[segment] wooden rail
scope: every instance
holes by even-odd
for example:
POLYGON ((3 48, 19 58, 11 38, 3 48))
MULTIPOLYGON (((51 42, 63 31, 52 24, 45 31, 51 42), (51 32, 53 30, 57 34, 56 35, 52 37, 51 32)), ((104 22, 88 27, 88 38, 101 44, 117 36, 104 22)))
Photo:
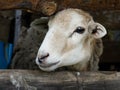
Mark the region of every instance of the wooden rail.
POLYGON ((120 0, 100 0, 102 1, 98 0, 85 0, 87 1, 83 0, 0 0, 0 10, 16 9, 24 9, 29 10, 33 12, 41 13, 45 15, 52 15, 54 13, 59 11, 60 10, 67 8, 79 8, 85 10, 94 11, 113 10, 120 10, 120 0))
POLYGON ((67 71, 51 72, 44 72, 28 70, 0 70, 0 90, 18 90, 19 87, 19 90, 120 90, 120 73, 118 72, 71 72, 67 71))

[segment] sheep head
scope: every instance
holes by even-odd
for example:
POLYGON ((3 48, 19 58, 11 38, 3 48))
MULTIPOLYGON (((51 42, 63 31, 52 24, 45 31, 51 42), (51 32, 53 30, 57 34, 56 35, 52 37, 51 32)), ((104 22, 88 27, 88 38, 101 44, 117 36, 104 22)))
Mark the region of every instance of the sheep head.
POLYGON ((37 57, 36 58, 36 62, 40 69, 44 70, 45 71, 52 71, 59 67, 66 66, 74 65, 78 63, 81 63, 82 67, 81 68, 90 60, 91 55, 94 48, 94 42, 99 39, 106 35, 106 29, 100 24, 94 21, 92 17, 87 13, 79 9, 68 9, 61 11, 54 16, 51 17, 48 24, 49 28, 49 29, 38 51, 37 57))

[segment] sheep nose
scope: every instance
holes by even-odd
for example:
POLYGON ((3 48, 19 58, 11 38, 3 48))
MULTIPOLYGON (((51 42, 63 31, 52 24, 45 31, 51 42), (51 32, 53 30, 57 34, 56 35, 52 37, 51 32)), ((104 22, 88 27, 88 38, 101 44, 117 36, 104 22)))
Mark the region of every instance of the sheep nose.
POLYGON ((38 62, 41 63, 48 57, 49 57, 49 53, 45 53, 47 54, 42 55, 39 57, 38 58, 38 62))

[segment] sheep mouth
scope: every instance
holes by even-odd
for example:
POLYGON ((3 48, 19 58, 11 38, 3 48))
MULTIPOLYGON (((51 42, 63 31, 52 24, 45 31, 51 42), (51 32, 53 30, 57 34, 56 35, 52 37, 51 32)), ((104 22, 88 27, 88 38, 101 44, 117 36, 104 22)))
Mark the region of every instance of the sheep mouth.
POLYGON ((42 68, 47 68, 57 65, 60 61, 57 62, 49 64, 40 64, 39 66, 42 68))

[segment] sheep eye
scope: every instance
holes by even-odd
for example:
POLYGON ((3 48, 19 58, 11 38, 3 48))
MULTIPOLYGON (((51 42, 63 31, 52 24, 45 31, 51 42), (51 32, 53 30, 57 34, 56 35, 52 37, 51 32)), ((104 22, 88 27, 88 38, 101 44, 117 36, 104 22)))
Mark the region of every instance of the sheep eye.
POLYGON ((77 27, 75 31, 73 31, 80 34, 84 33, 85 29, 82 27, 77 27))

